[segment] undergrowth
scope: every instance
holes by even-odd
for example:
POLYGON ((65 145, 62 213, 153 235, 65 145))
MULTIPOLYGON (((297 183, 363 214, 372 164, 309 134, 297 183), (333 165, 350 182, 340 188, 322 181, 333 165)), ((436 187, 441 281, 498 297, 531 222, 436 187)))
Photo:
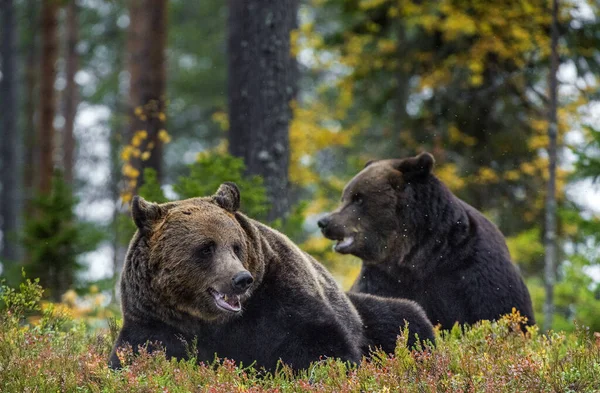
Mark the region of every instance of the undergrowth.
POLYGON ((474 326, 437 333, 436 348, 425 348, 421 351, 409 351, 405 346, 405 332, 399 332, 399 344, 393 357, 378 353, 355 367, 330 359, 324 359, 313 364, 307 371, 295 372, 284 366, 271 374, 260 373, 249 367, 239 368, 232 360, 218 359, 211 364, 196 364, 195 359, 180 361, 166 359, 163 352, 145 353, 135 357, 125 351, 123 356, 132 360, 122 371, 111 371, 107 366, 107 360, 118 329, 114 320, 105 331, 90 331, 84 322, 76 320, 62 311, 60 306, 40 306, 42 290, 37 283, 28 280, 17 290, 4 286, 0 287, 0 391, 5 392, 303 392, 600 392, 600 336, 580 326, 574 333, 550 332, 544 335, 534 326, 524 335, 519 328, 522 317, 515 312, 494 323, 484 321, 474 326))

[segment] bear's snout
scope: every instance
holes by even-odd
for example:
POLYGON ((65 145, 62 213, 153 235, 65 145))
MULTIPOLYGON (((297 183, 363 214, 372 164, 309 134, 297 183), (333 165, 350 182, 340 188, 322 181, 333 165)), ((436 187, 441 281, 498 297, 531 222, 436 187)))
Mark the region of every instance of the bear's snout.
POLYGON ((323 230, 327 227, 330 221, 331 220, 330 215, 326 215, 317 222, 319 228, 323 230))
POLYGON ((232 277, 232 287, 237 293, 241 293, 247 290, 253 282, 254 280, 253 276, 247 271, 243 271, 236 274, 232 277))

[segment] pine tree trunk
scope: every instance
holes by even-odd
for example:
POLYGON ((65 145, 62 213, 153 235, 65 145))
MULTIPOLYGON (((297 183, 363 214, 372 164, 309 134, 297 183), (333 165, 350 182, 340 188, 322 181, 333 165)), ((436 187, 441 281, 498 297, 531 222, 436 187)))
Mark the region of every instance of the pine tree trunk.
POLYGON ((2 79, 0 83, 0 103, 2 110, 1 120, 2 138, 0 150, 1 167, 0 178, 2 189, 0 200, 0 214, 2 221, 1 229, 3 234, 2 249, 0 260, 5 261, 17 261, 20 256, 20 248, 13 238, 20 225, 20 197, 21 183, 19 175, 19 161, 20 142, 17 137, 16 110, 17 105, 16 88, 16 71, 15 62, 16 52, 15 48, 16 30, 14 7, 13 0, 1 0, 2 28, 0 54, 2 61, 2 79))
POLYGON ((56 74, 57 46, 57 1, 53 0, 44 0, 42 3, 41 16, 41 33, 40 84, 40 115, 38 140, 38 145, 40 150, 39 169, 39 193, 48 194, 51 190, 51 185, 54 166, 53 162, 54 144, 54 136, 55 132, 53 123, 56 111, 56 100, 54 86, 56 74))
POLYGON ((162 177, 162 149, 163 141, 160 137, 160 131, 165 129, 165 88, 166 84, 165 55, 167 27, 167 0, 131 0, 130 19, 131 23, 129 45, 131 49, 130 54, 130 101, 132 105, 131 116, 131 139, 136 140, 136 133, 146 131, 146 136, 137 147, 140 153, 137 157, 132 157, 131 164, 140 173, 132 193, 137 192, 137 188, 143 184, 143 173, 145 168, 153 168, 157 173, 159 181, 162 177))
POLYGON ((65 67, 66 85, 64 93, 64 112, 65 124, 63 132, 63 158, 64 178, 67 183, 72 185, 74 178, 74 170, 75 142, 74 132, 75 120, 78 102, 78 87, 74 80, 76 72, 78 71, 78 55, 76 49, 78 41, 78 8, 76 0, 70 0, 66 9, 66 65, 65 67))
POLYGON ((24 214, 27 215, 31 212, 31 198, 34 194, 34 190, 38 183, 37 176, 38 156, 39 150, 36 143, 36 123, 35 119, 36 107, 36 88, 38 73, 37 74, 38 55, 37 51, 38 45, 37 39, 39 35, 37 30, 39 21, 38 8, 38 2, 35 0, 28 0, 26 4, 27 11, 26 16, 27 24, 27 28, 22 30, 23 38, 23 45, 26 49, 25 69, 24 110, 24 122, 23 139, 24 151, 23 164, 24 206, 24 214))
POLYGON ((557 227, 556 218, 557 212, 556 189, 557 145, 558 124, 557 123, 557 73, 559 64, 558 47, 558 0, 553 0, 552 5, 551 55, 551 68, 549 76, 549 96, 548 119, 549 126, 548 130, 549 140, 548 154, 549 158, 549 176, 547 188, 545 219, 545 285, 546 297, 544 307, 544 312, 545 316, 544 327, 546 330, 551 329, 554 312, 554 301, 553 296, 555 280, 555 273, 557 265, 557 227))
POLYGON ((290 54, 290 33, 297 25, 298 0, 249 0, 245 1, 229 0, 228 74, 228 88, 230 128, 229 133, 229 153, 244 159, 248 174, 259 175, 263 178, 271 206, 267 219, 272 220, 285 217, 289 210, 289 181, 288 176, 290 151, 289 142, 289 126, 292 115, 290 104, 296 94, 298 73, 296 61, 290 54))

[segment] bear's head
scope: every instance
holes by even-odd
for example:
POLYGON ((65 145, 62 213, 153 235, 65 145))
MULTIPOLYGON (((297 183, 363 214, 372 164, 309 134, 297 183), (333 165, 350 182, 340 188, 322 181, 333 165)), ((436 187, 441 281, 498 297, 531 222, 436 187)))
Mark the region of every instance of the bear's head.
POLYGON ((433 178, 432 171, 435 162, 432 154, 422 152, 419 156, 402 159, 389 159, 368 162, 363 170, 356 175, 344 188, 340 206, 333 212, 322 218, 318 223, 325 237, 337 241, 334 249, 339 253, 355 255, 367 263, 379 263, 386 260, 404 246, 419 224, 419 213, 427 210, 422 207, 427 201, 417 199, 429 196, 417 195, 416 188, 421 184, 427 183, 429 179, 433 178))
POLYGON ((234 183, 223 183, 213 197, 195 198, 162 204, 150 203, 138 196, 132 200, 132 217, 138 229, 139 240, 132 243, 128 257, 138 278, 148 283, 148 290, 160 305, 179 314, 190 315, 205 321, 222 322, 241 313, 244 303, 261 280, 264 269, 262 259, 254 253, 248 237, 236 219, 236 213, 240 203, 240 192, 234 183))

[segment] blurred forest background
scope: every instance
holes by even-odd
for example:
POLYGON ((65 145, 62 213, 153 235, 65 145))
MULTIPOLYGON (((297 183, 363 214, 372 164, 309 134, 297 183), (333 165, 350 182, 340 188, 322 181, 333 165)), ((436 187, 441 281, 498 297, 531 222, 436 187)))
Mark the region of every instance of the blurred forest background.
POLYGON ((283 231, 328 267, 346 289, 359 272, 359 261, 352 257, 336 255, 317 229, 316 219, 336 205, 344 185, 369 159, 401 157, 428 150, 437 158, 436 174, 460 197, 486 214, 505 234, 513 258, 526 279, 534 301, 538 320, 544 321, 545 282, 552 290, 552 327, 572 331, 575 321, 600 332, 600 194, 594 182, 600 174, 600 5, 594 0, 560 0, 553 27, 553 0, 464 0, 418 1, 380 0, 108 0, 0 0, 0 158, 1 276, 11 284, 20 281, 24 270, 28 277, 39 277, 48 301, 60 302, 94 326, 102 326, 107 316, 118 315, 118 293, 114 292, 127 246, 134 229, 128 214, 128 203, 135 193, 157 202, 213 193, 221 182, 229 180, 241 185, 244 212, 283 231), (556 123, 558 168, 553 182, 551 137, 556 123), (556 263, 544 270, 550 244, 556 244, 556 263), (547 190, 556 187, 556 206, 547 190))

